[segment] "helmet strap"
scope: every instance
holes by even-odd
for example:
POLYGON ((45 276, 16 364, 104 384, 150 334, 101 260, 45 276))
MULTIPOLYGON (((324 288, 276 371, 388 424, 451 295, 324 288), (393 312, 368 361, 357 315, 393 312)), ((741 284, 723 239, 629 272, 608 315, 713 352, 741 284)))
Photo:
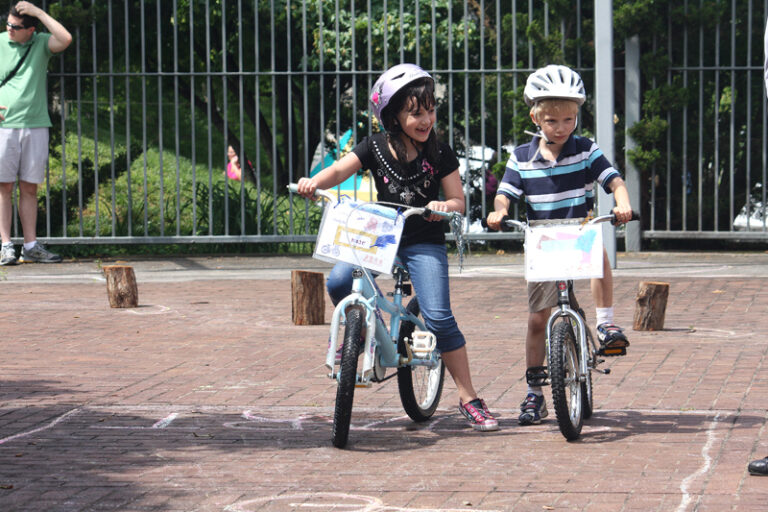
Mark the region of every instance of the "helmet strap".
POLYGON ((525 130, 524 133, 531 136, 538 137, 544 140, 547 145, 550 145, 555 143, 550 141, 549 140, 544 134, 539 125, 536 125, 537 129, 537 132, 535 133, 525 130))

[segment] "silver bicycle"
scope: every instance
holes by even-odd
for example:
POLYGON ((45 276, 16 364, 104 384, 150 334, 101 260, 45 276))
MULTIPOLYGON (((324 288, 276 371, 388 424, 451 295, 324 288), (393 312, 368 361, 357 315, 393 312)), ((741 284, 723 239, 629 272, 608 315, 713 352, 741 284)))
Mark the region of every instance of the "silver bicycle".
MULTIPOLYGON (((587 324, 585 312, 580 308, 574 292, 573 280, 565 279, 555 279, 559 302, 547 321, 546 338, 547 367, 543 376, 544 384, 548 376, 552 390, 552 399, 560 431, 567 440, 577 440, 580 436, 584 420, 590 418, 593 412, 593 392, 592 371, 608 375, 611 369, 599 369, 599 365, 605 362, 603 356, 617 356, 626 354, 626 347, 610 348, 600 347, 587 324)), ((501 222, 501 231, 508 231, 512 229, 526 230, 528 223, 505 217, 501 222)), ((596 224, 609 221, 616 224, 615 214, 610 214, 593 218, 584 224, 596 224)), ((638 220, 639 216, 633 212, 632 220, 638 220)))

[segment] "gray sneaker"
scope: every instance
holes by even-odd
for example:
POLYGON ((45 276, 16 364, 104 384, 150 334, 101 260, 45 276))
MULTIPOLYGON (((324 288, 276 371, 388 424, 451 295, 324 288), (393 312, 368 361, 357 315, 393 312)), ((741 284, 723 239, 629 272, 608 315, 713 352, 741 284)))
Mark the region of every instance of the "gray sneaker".
POLYGON ((13 244, 3 244, 0 250, 0 266, 11 265, 16 265, 17 261, 16 253, 13 244))
POLYGON ((42 244, 38 242, 29 250, 23 248, 19 260, 22 263, 57 263, 62 261, 60 256, 47 250, 42 244))

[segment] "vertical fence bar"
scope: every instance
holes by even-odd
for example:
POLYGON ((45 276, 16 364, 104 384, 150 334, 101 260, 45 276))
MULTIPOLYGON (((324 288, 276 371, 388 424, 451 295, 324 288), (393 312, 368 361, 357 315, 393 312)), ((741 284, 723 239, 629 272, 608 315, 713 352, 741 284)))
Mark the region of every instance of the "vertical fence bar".
MULTIPOLYGON (((355 22, 350 23, 351 41, 350 69, 351 73, 352 101, 352 117, 351 122, 352 136, 352 140, 355 145, 358 141, 357 126, 357 78, 356 69, 357 71, 356 54, 357 50, 356 43, 355 22)), ((350 0, 349 5, 352 20, 356 19, 354 0, 350 0)), ((358 184, 355 180, 354 189, 354 197, 357 198, 358 192, 358 184)))
MULTIPOLYGON (((335 158, 339 158, 342 150, 340 138, 341 130, 341 103, 340 99, 341 91, 340 82, 341 78, 340 69, 340 34, 339 19, 340 15, 339 6, 339 0, 334 0, 335 14, 335 21, 334 19, 335 31, 334 49, 335 57, 335 80, 336 86, 334 87, 335 97, 335 127, 334 131, 336 151, 335 158)), ((341 193, 341 184, 339 184, 336 189, 341 193)), ((401 24, 401 32, 402 30, 402 22, 401 24)))
MULTIPOLYGON (((307 67, 307 58, 302 59, 302 89, 305 93, 302 98, 303 115, 302 120, 304 148, 304 159, 305 167, 302 171, 302 176, 309 177, 311 169, 311 161, 309 145, 309 132, 308 117, 309 113, 308 100, 308 94, 305 92, 308 90, 307 67)), ((306 2, 302 2, 302 47, 303 55, 308 55, 307 42, 307 31, 306 2)), ((308 233, 310 228, 309 221, 309 204, 305 201, 304 216, 305 214, 304 232, 308 233)), ((369 30, 368 39, 370 48, 370 21, 368 24, 369 30)), ((370 10, 369 12, 369 21, 370 19, 370 10)))
MULTIPOLYGON (((683 106, 682 115, 682 148, 681 152, 682 162, 682 173, 681 182, 682 180, 681 201, 682 208, 681 217, 681 231, 687 231, 687 196, 689 184, 688 176, 689 174, 687 152, 687 146, 688 140, 687 133, 688 109, 687 104, 683 106)), ((686 25, 683 31, 683 49, 682 53, 683 75, 683 88, 688 90, 688 30, 686 25)), ((684 1, 684 11, 687 18, 688 13, 688 0, 684 1)))
MULTIPOLYGON (((94 189, 93 198, 95 217, 95 231, 91 234, 98 237, 100 232, 99 225, 99 209, 100 205, 99 196, 99 127, 98 118, 99 120, 98 102, 98 87, 97 48, 96 21, 91 24, 92 64, 92 78, 93 88, 92 95, 94 123, 93 129, 94 137, 94 189)), ((91 8, 93 9, 95 4, 95 0, 91 0, 91 8)))
POLYGON ((261 110, 260 106, 261 96, 260 92, 261 76, 260 51, 259 47, 260 35, 260 20, 258 8, 258 0, 254 0, 253 4, 254 16, 254 28, 255 70, 256 87, 255 88, 255 125, 256 139, 257 143, 256 148, 256 190, 257 204, 257 235, 262 235, 262 214, 263 204, 261 198, 262 189, 261 184, 261 153, 262 149, 261 130, 261 110))
MULTIPOLYGON (((113 38, 109 36, 108 43, 109 97, 110 155, 110 173, 111 181, 110 185, 111 191, 111 236, 116 237, 116 220, 118 212, 116 206, 116 179, 115 156, 115 118, 114 113, 115 109, 114 92, 114 60, 113 38)), ((112 0, 109 0, 107 5, 108 15, 108 30, 109 34, 113 34, 113 23, 112 0)), ((129 143, 126 139, 126 145, 129 143)))
POLYGON ((149 236, 149 217, 148 212, 149 208, 148 193, 148 169, 147 152, 148 148, 147 137, 147 84, 146 86, 147 79, 146 54, 145 5, 142 1, 140 11, 140 26, 141 69, 142 77, 141 83, 142 101, 141 105, 142 133, 143 169, 143 206, 144 236, 149 236))
POLYGON ((77 120, 76 124, 77 128, 77 162, 78 176, 77 180, 78 200, 78 233, 81 238, 83 235, 83 183, 82 160, 82 91, 81 75, 82 76, 80 64, 81 60, 80 46, 81 38, 80 28, 78 27, 75 32, 76 32, 75 38, 76 42, 75 48, 76 56, 76 90, 77 120))
POLYGON ((181 175, 180 162, 181 158, 180 151, 180 134, 179 99, 179 68, 178 64, 179 60, 178 26, 179 14, 177 0, 174 0, 172 5, 174 22, 173 25, 173 71, 174 77, 173 81, 174 85, 174 139, 175 161, 175 211, 175 236, 181 236, 181 175))
MULTIPOLYGON (((415 21, 414 25, 415 31, 415 45, 416 49, 415 62, 416 65, 421 66, 420 27, 420 9, 419 0, 415 0, 414 4, 415 16, 415 21)), ((354 23, 352 26, 354 27, 354 23)))
MULTIPOLYGON (((293 175, 294 171, 293 166, 293 132, 292 97, 291 78, 293 74, 292 67, 292 53, 291 55, 292 41, 291 36, 292 30, 291 17, 290 0, 286 0, 286 30, 287 40, 286 67, 287 72, 285 76, 286 86, 287 138, 287 163, 289 183, 294 181, 293 175)), ((274 199, 277 201, 277 194, 274 199)))
MULTIPOLYGON (((672 144, 672 136, 671 132, 672 122, 672 114, 669 109, 667 112, 667 121, 668 127, 666 135, 666 186, 665 190, 666 228, 667 231, 671 230, 672 200, 672 187, 671 174, 672 164, 671 160, 672 144)), ((668 54, 669 62, 673 62, 672 38, 671 5, 668 9, 669 17, 668 15, 667 28, 668 54)), ((671 88, 672 78, 672 69, 667 71, 667 86, 671 88)))
MULTIPOLYGON (((697 180, 698 184, 697 189, 697 207, 698 211, 697 220, 697 226, 699 231, 703 231, 703 198, 704 190, 703 183, 704 179, 703 168, 703 154, 704 110, 703 98, 704 94, 704 88, 703 84, 704 78, 704 61, 703 57, 704 53, 704 37, 703 26, 699 26, 699 56, 698 60, 699 64, 698 81, 698 115, 697 132, 698 136, 697 153, 697 180)), ((703 4, 703 0, 699 0, 699 9, 701 10, 703 4)))
MULTIPOLYGON (((746 119, 746 150, 745 155, 746 159, 745 166, 746 177, 745 184, 745 212, 747 219, 747 225, 746 230, 751 231, 751 224, 750 220, 752 215, 751 192, 752 187, 751 183, 752 149, 752 89, 751 85, 752 81, 752 72, 751 68, 752 60, 752 41, 751 28, 753 27, 753 11, 752 7, 753 3, 749 1, 748 6, 747 26, 750 28, 747 33, 746 78, 745 84, 746 88, 747 103, 745 119, 746 119)), ((730 229, 734 229, 733 221, 730 229)))
MULTIPOLYGON (((279 163, 279 157, 277 149, 277 135, 276 131, 277 123, 277 114, 276 79, 275 74, 276 68, 275 45, 276 36, 274 2, 270 2, 270 7, 270 73, 271 95, 271 129, 272 169, 272 193, 273 197, 272 218, 272 233, 277 235, 277 187, 279 163)), ((322 32, 322 25, 320 25, 321 30, 322 32)))
POLYGON ((130 59, 129 16, 129 9, 128 2, 125 2, 123 12, 124 18, 123 22, 124 32, 125 58, 124 66, 125 71, 126 121, 126 143, 127 161, 126 165, 127 181, 127 206, 126 210, 127 224, 127 236, 133 236, 133 205, 132 182, 131 137, 131 107, 130 84, 130 59))
MULTIPOLYGON (((454 79, 453 56, 453 10, 452 1, 447 2, 448 16, 448 48, 447 65, 448 83, 448 98, 454 98, 454 79)), ((451 144, 454 144, 454 114, 453 101, 448 101, 448 132, 451 144)))
POLYGON ((733 230, 734 212, 734 203, 735 187, 734 183, 735 175, 735 146, 736 130, 735 107, 734 103, 736 86, 736 0, 731 0, 731 16, 730 25, 731 35, 730 62, 731 70, 730 74, 731 82, 731 100, 729 122, 729 193, 728 206, 729 230, 733 230))
POLYGON ((713 231, 720 231, 719 224, 719 190, 720 168, 720 144, 719 137, 720 131, 718 114, 720 107, 720 73, 719 69, 720 63, 720 44, 721 34, 719 20, 716 24, 715 37, 715 59, 714 70, 715 76, 714 97, 715 101, 714 108, 715 115, 713 120, 714 136, 714 167, 713 171, 714 205, 713 211, 714 217, 714 222, 713 231))
POLYGON ((248 176, 244 173, 250 172, 252 166, 248 164, 247 155, 245 149, 244 112, 244 81, 243 42, 243 21, 242 0, 238 0, 238 15, 237 19, 238 33, 238 91, 239 137, 240 145, 238 157, 241 167, 240 196, 240 235, 245 236, 247 232, 246 227, 246 211, 245 188, 246 180, 252 179, 252 176, 248 176))
MULTIPOLYGON (((221 38, 221 49, 220 53, 221 57, 222 79, 222 107, 224 146, 221 150, 228 154, 229 137, 228 94, 228 84, 229 78, 227 64, 227 18, 226 13, 227 9, 226 0, 221 0, 221 18, 220 22, 221 38)), ((229 209, 230 205, 229 194, 229 186, 230 180, 227 172, 225 173, 224 182, 224 233, 226 237, 230 234, 229 223, 229 209)), ((239 158, 244 154, 241 148, 237 157, 239 158)), ((241 166, 241 181, 242 177, 243 162, 240 162, 241 166)))
POLYGON ((212 85, 211 50, 211 29, 210 6, 208 1, 206 1, 205 18, 205 34, 206 56, 208 56, 205 67, 206 69, 206 90, 207 136, 208 180, 208 236, 213 235, 213 193, 212 170, 212 123, 211 125, 213 94, 212 85))
POLYGON ((197 162, 196 155, 197 151, 196 142, 196 118, 195 113, 196 109, 195 96, 196 85, 195 76, 195 66, 194 41, 195 37, 194 28, 194 2, 189 2, 189 28, 190 32, 189 37, 190 73, 190 95, 189 99, 190 105, 190 123, 191 131, 190 135, 191 149, 191 161, 192 175, 191 179, 192 205, 192 235, 198 235, 197 194, 197 162))
POLYGON ((157 71, 158 124, 157 128, 158 138, 158 158, 159 190, 158 205, 160 236, 164 236, 165 232, 165 210, 163 153, 164 149, 163 124, 164 120, 163 111, 163 81, 162 40, 163 30, 161 26, 162 19, 160 2, 157 2, 156 7, 157 54, 157 71))

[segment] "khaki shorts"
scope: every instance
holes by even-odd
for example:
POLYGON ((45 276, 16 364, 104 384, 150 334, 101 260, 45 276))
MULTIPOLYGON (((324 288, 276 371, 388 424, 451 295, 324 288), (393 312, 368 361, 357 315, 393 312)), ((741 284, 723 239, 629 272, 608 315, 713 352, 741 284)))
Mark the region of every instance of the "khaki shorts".
POLYGON ((44 180, 48 158, 49 128, 0 128, 0 183, 12 183, 18 179, 27 183, 41 184, 44 180))
POLYGON ((528 296, 529 312, 533 313, 557 306, 558 296, 556 282, 552 281, 545 282, 528 282, 528 296))

